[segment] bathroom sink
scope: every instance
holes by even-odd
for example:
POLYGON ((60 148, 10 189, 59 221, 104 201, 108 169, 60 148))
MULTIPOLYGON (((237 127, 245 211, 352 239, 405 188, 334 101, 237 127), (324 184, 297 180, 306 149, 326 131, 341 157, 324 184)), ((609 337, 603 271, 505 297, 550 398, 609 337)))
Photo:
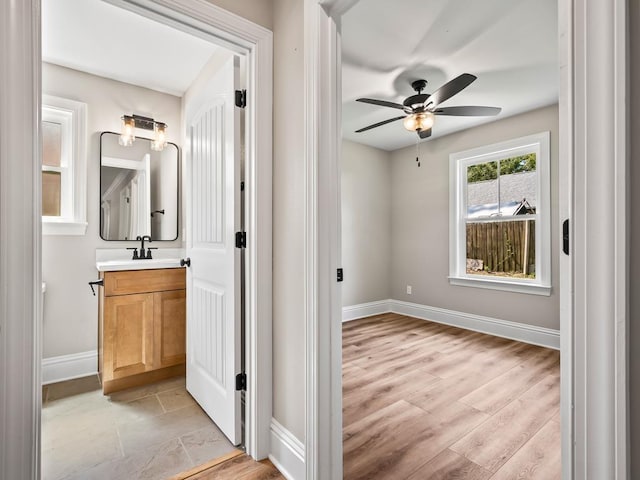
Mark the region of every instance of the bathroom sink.
POLYGON ((96 249, 96 266, 97 270, 102 271, 136 270, 148 269, 181 268, 180 261, 184 256, 184 250, 175 248, 153 250, 154 259, 132 260, 130 251, 119 249, 96 249))

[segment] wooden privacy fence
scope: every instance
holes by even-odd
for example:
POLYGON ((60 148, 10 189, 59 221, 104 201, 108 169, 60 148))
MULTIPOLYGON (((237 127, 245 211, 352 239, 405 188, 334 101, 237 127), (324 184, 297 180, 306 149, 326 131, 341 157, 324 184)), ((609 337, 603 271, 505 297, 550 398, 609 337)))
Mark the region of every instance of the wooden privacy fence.
POLYGON ((483 269, 490 272, 505 272, 525 274, 533 274, 535 270, 535 220, 522 220, 520 221, 511 221, 467 223, 466 232, 467 259, 481 260, 483 269))

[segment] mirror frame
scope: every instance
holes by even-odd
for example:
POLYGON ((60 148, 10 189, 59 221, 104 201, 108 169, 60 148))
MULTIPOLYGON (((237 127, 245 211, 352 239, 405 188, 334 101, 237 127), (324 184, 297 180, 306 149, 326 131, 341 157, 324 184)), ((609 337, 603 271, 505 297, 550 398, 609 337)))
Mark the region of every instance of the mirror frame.
MULTIPOLYGON (((182 175, 181 172, 181 153, 180 148, 176 143, 170 142, 166 144, 175 146, 177 153, 177 173, 176 196, 176 206, 177 210, 176 223, 176 234, 174 238, 170 239, 153 239, 154 242, 170 242, 178 240, 179 236, 181 220, 181 204, 180 200, 182 175)), ((106 134, 120 135, 120 133, 109 131, 103 131, 100 133, 99 144, 99 163, 100 161, 98 193, 100 199, 102 183, 102 137, 106 134)), ((139 240, 109 239, 102 238, 102 210, 98 204, 99 214, 99 220, 98 224, 99 236, 101 240, 111 242, 136 242, 139 240)), ((151 138, 136 136, 136 140, 144 140, 153 141, 151 138)))

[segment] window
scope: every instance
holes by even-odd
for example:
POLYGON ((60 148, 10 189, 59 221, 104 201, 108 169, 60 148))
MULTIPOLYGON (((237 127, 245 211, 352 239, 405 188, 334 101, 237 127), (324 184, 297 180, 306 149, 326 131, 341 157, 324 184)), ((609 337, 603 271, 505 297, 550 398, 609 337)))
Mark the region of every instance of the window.
POLYGON ((470 286, 544 295, 550 295, 550 133, 546 132, 450 155, 450 284, 470 286))
POLYGON ((43 95, 42 116, 42 205, 43 235, 85 235, 87 226, 86 217, 86 104, 53 96, 43 95))

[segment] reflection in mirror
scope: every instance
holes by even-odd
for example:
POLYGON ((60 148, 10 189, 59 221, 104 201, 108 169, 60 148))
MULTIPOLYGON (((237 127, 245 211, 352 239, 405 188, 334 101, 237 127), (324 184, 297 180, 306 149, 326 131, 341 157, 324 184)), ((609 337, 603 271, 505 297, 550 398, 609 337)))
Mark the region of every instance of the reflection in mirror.
POLYGON ((137 137, 133 145, 125 147, 118 144, 119 134, 108 132, 102 132, 101 138, 100 209, 100 235, 103 240, 135 240, 137 236, 150 235, 153 240, 176 240, 178 235, 178 174, 179 154, 177 145, 170 143, 161 151, 151 150, 151 140, 137 137))

